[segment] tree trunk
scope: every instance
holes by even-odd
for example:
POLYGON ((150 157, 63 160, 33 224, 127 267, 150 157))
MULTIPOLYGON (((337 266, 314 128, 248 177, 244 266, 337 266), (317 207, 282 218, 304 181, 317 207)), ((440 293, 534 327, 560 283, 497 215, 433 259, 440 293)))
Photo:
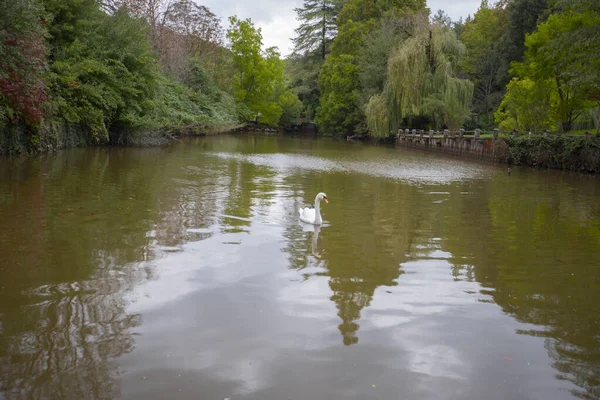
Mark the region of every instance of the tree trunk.
POLYGON ((323 61, 325 59, 325 55, 326 49, 325 50, 326 44, 325 40, 326 38, 326 9, 325 0, 323 0, 322 5, 322 16, 323 14, 322 21, 322 57, 323 61))

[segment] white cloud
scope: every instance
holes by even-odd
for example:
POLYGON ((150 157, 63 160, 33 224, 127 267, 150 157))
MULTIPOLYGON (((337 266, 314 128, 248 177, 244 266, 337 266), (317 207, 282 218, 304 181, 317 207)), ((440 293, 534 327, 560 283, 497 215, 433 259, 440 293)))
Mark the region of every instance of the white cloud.
POLYGON ((469 15, 473 16, 481 4, 481 0, 455 0, 451 1, 443 0, 428 0, 427 5, 433 15, 440 9, 444 10, 449 15, 453 21, 458 20, 461 16, 464 20, 469 15))
POLYGON ((290 55, 293 49, 293 44, 291 40, 295 35, 295 30, 298 26, 298 22, 295 18, 295 12, 291 9, 279 15, 275 15, 270 21, 264 22, 260 22, 257 24, 262 30, 264 47, 267 48, 273 46, 278 47, 282 56, 290 55))

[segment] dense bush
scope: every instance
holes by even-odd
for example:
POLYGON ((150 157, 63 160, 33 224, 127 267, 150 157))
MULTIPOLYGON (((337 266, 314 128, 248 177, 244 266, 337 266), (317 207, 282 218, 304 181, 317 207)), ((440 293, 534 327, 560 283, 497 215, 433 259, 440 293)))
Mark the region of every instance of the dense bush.
POLYGON ((564 135, 542 136, 533 136, 511 137, 502 140, 509 146, 503 157, 508 163, 554 168, 592 172, 600 173, 600 138, 596 137, 587 138, 583 136, 570 136, 564 135))

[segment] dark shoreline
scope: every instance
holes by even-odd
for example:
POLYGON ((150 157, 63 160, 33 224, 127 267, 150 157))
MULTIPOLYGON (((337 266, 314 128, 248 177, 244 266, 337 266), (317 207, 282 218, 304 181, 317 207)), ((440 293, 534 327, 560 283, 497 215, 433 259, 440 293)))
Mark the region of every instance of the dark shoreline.
MULTIPOLYGON (((449 138, 445 139, 422 137, 418 136, 407 140, 405 136, 387 140, 378 140, 368 137, 342 137, 337 139, 349 142, 379 144, 414 149, 466 159, 510 165, 522 165, 536 168, 572 171, 594 174, 600 174, 600 138, 596 137, 570 136, 534 137, 501 138, 497 140, 468 138, 449 138)), ((95 143, 89 139, 85 128, 57 123, 49 123, 47 129, 33 140, 16 125, 0 133, 0 156, 22 156, 51 153, 61 149, 91 147, 163 147, 188 137, 200 137, 231 133, 249 132, 270 135, 286 134, 305 137, 321 137, 314 131, 306 131, 302 129, 280 129, 253 123, 228 123, 205 126, 190 126, 181 128, 141 129, 116 128, 111 131, 108 142, 102 143, 95 143)))

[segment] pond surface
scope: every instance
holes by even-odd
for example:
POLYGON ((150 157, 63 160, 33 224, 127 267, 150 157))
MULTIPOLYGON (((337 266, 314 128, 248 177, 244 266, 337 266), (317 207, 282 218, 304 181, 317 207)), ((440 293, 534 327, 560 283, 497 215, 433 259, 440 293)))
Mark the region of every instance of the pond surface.
POLYGON ((315 399, 559 399, 600 397, 600 177, 513 167, 510 177, 505 167, 404 150, 335 141, 244 135, 191 139, 165 149, 77 149, 39 157, 0 160, 0 398, 131 399, 315 399), (319 229, 299 223, 298 208, 311 204, 319 191, 326 192, 330 204, 321 203, 324 225, 319 229))

